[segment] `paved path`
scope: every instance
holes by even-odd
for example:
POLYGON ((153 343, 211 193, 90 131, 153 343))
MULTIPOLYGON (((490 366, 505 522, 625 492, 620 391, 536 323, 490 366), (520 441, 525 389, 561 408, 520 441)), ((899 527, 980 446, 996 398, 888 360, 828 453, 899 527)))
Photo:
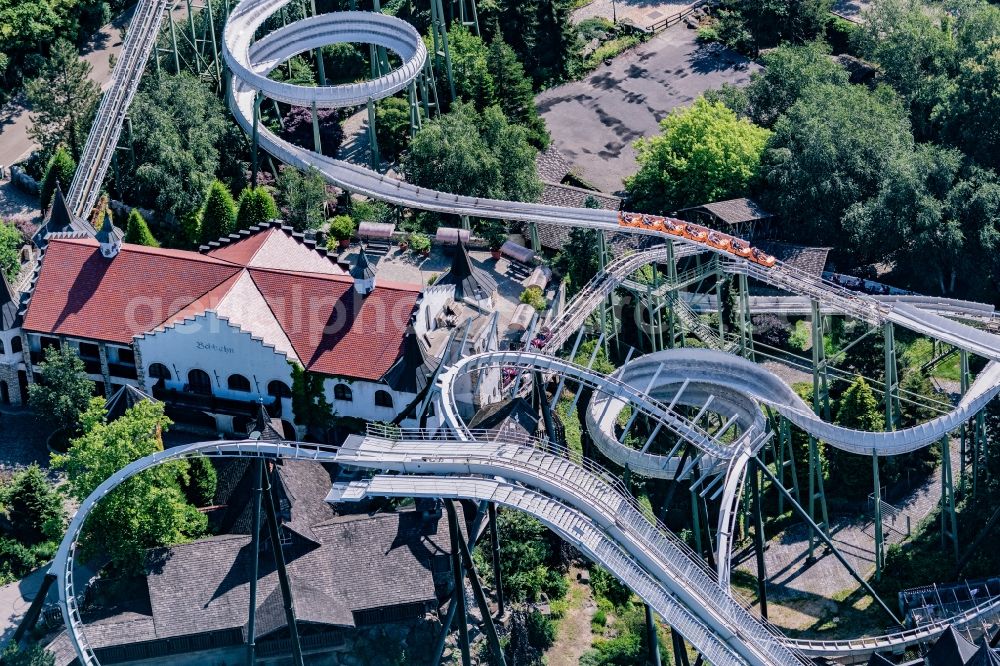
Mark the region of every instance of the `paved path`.
POLYGON ((49 453, 45 443, 52 429, 41 424, 31 411, 8 406, 4 406, 0 411, 0 470, 14 470, 37 462, 43 469, 49 466, 49 453))
MULTIPOLYGON (((801 523, 791 526, 768 542, 765 555, 768 578, 768 601, 795 601, 793 613, 781 615, 786 622, 772 618, 788 629, 807 629, 823 616, 833 598, 842 596, 845 591, 857 589, 859 585, 834 556, 823 548, 816 548, 817 559, 811 564, 807 564, 807 549, 808 527, 801 523), (802 604, 805 599, 815 602, 802 604), (785 624, 793 617, 791 624, 785 624)), ((874 522, 869 519, 842 517, 832 519, 832 537, 838 548, 855 569, 867 578, 874 573, 874 522)), ((941 470, 940 466, 927 480, 898 505, 902 513, 893 521, 884 517, 885 544, 899 543, 907 537, 907 518, 913 531, 937 507, 941 490, 941 470)), ((756 576, 756 562, 749 548, 737 555, 737 567, 756 576)), ((957 476, 960 465, 958 447, 955 443, 951 448, 952 468, 957 476)))
POLYGON ((574 82, 545 91, 536 98, 536 103, 552 135, 554 143, 570 162, 580 177, 605 192, 619 192, 623 187, 623 179, 638 170, 632 143, 638 138, 652 136, 659 132, 659 123, 673 108, 689 104, 704 91, 719 87, 726 82, 741 85, 748 81, 750 73, 760 67, 738 54, 716 44, 702 45, 697 43, 695 31, 678 24, 643 44, 621 55, 609 65, 600 67, 582 81, 574 82))

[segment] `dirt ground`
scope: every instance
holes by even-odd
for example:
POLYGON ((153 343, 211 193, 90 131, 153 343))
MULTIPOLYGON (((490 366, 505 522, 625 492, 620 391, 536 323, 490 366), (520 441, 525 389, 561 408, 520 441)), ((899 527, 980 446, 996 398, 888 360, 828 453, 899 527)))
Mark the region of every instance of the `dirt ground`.
POLYGON ((578 666, 581 656, 591 648, 592 643, 591 620, 597 608, 590 586, 580 583, 575 576, 582 570, 575 566, 570 569, 570 584, 567 596, 569 606, 564 617, 559 620, 556 641, 546 654, 547 666, 578 666))

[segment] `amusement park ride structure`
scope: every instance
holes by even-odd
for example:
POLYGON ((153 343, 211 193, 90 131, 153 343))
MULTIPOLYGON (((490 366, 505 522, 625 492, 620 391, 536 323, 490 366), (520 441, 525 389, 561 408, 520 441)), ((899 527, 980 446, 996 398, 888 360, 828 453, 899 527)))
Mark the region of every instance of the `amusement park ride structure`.
MULTIPOLYGON (((214 71, 224 85, 234 117, 252 139, 255 179, 260 149, 295 168, 316 168, 332 185, 402 207, 459 215, 571 226, 596 230, 601 244, 601 269, 547 329, 531 339, 527 350, 479 353, 438 369, 418 409, 425 420, 432 402, 442 426, 430 429, 370 428, 367 436, 352 436, 339 448, 262 437, 257 440, 206 442, 168 450, 130 464, 107 480, 78 508, 52 566, 65 622, 82 666, 99 664, 86 638, 72 578, 76 544, 89 512, 102 497, 133 475, 166 461, 196 455, 307 459, 375 470, 371 478, 333 486, 331 498, 348 501, 370 495, 476 500, 493 516, 493 503, 529 512, 623 581, 711 663, 767 666, 810 663, 812 657, 864 658, 876 651, 898 651, 931 640, 949 626, 983 626, 1000 612, 1000 600, 991 600, 946 621, 876 637, 842 641, 794 640, 782 635, 729 590, 730 551, 747 479, 753 491, 758 559, 762 563, 759 496, 761 474, 812 528, 811 535, 841 557, 830 538, 817 441, 875 460, 911 451, 941 441, 946 462, 950 433, 958 431, 978 466, 984 441, 983 408, 1000 390, 1000 338, 956 319, 981 323, 992 318, 992 310, 948 299, 871 297, 795 269, 739 238, 673 218, 468 197, 423 188, 320 153, 317 109, 367 106, 373 122, 373 102, 406 90, 414 129, 436 109, 434 69, 450 68, 442 0, 432 0, 432 54, 411 24, 377 12, 315 13, 256 38, 268 19, 282 12, 291 0, 243 0, 229 11, 220 45, 203 37, 201 47, 212 44, 214 71), (493 367, 514 373, 510 393, 537 391, 547 427, 564 388, 593 393, 585 409, 587 429, 600 453, 632 474, 689 482, 695 522, 707 501, 719 501, 719 521, 709 547, 716 568, 706 566, 700 541, 695 551, 641 509, 615 474, 557 446, 550 426, 544 439, 495 439, 469 429, 459 415, 454 385, 461 376, 493 367), (838 379, 833 361, 824 356, 823 318, 830 313, 860 319, 885 340, 885 381, 881 386, 890 431, 876 433, 851 430, 829 423, 829 383, 838 379), (748 278, 781 289, 812 317, 813 404, 804 403, 783 381, 752 360, 769 355, 750 336, 748 278), (960 349, 963 396, 956 407, 944 406, 939 417, 911 428, 895 429, 903 400, 895 364, 894 329, 897 325, 960 349), (587 367, 559 357, 575 335, 568 358, 576 358, 587 320, 599 313, 598 346, 616 336, 608 303, 619 287, 634 293, 649 320, 645 331, 652 353, 627 360, 614 374, 606 375, 587 367), (360 83, 337 85, 301 86, 271 80, 268 75, 291 56, 341 41, 371 45, 373 79, 360 83), (738 331, 733 337, 704 323, 681 289, 714 279, 716 304, 730 275, 739 286, 738 331), (313 109, 315 151, 284 141, 260 123, 261 103, 266 99, 313 109), (790 423, 809 433, 809 487, 804 508, 793 468, 789 490, 785 480, 791 459, 790 423), (602 241, 606 232, 639 233, 662 243, 609 261, 602 241), (643 447, 626 446, 626 435, 639 416, 653 429, 643 447), (658 433, 669 433, 677 445, 665 455, 648 451, 658 433), (969 370, 970 353, 989 361, 973 382, 969 370), (699 338, 708 349, 677 348, 688 332, 699 338), (638 283, 632 276, 652 264, 653 283, 638 283), (679 259, 697 257, 697 268, 678 273, 679 259), (761 461, 769 451, 774 456, 774 472, 761 461), (394 52, 401 64, 391 69, 386 51, 394 52), (631 412, 619 433, 624 408, 631 412)), ((140 0, 110 89, 104 97, 68 198, 75 214, 83 216, 93 207, 169 0, 140 0)), ((952 472, 946 463, 942 501, 956 548, 952 472)), ((475 5, 459 0, 458 19, 477 29, 475 5)), ((876 510, 876 562, 881 566, 881 521, 876 510)), ((293 611, 289 613, 293 652, 300 664, 293 611)), ((859 575, 851 570, 890 616, 894 615, 859 575)))

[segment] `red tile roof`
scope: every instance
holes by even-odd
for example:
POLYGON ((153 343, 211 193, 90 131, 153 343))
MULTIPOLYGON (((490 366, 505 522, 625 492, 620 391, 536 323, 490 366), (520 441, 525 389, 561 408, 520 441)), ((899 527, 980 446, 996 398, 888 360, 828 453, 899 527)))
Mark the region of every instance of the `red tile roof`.
POLYGON ((101 255, 98 243, 92 239, 54 238, 49 242, 25 317, 25 330, 129 344, 134 336, 154 328, 241 270, 237 265, 189 252, 124 244, 118 256, 110 261, 101 255))
POLYGON ((381 379, 400 355, 410 316, 419 295, 419 287, 411 285, 379 284, 371 294, 363 298, 353 289, 353 280, 347 277, 292 273, 263 269, 250 269, 251 276, 290 340, 295 351, 310 371, 373 380, 381 379))
POLYGON ((228 257, 124 244, 118 256, 111 260, 103 258, 95 240, 51 238, 25 317, 25 330, 129 344, 133 337, 214 307, 243 273, 247 272, 307 369, 321 373, 378 381, 400 355, 409 319, 419 295, 419 285, 381 283, 364 299, 356 294, 349 276, 246 267, 235 259, 247 260, 253 253, 227 253, 228 257))

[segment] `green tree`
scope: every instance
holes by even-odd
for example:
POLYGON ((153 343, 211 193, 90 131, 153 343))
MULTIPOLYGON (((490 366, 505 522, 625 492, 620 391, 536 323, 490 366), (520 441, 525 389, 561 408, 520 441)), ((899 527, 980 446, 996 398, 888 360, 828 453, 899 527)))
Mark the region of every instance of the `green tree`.
POLYGON ((128 218, 126 232, 123 241, 129 243, 151 247, 159 247, 159 244, 153 236, 146 222, 137 208, 133 208, 130 212, 128 218))
POLYGON ((721 90, 708 92, 705 97, 712 101, 721 101, 740 115, 763 127, 771 128, 778 118, 796 102, 810 86, 821 84, 846 85, 850 77, 845 69, 829 58, 829 47, 822 42, 812 42, 802 45, 783 44, 761 56, 762 70, 752 73, 750 83, 744 88, 725 83, 721 90))
POLYGON ((38 77, 26 84, 26 95, 32 110, 32 124, 28 135, 39 144, 45 154, 51 153, 60 142, 66 144, 75 160, 79 160, 96 108, 100 93, 100 87, 89 78, 91 65, 80 58, 75 46, 65 39, 59 39, 55 43, 38 77))
MULTIPOLYGON (((882 407, 867 383, 862 377, 858 376, 844 393, 839 403, 837 414, 837 423, 844 427, 869 432, 882 432, 885 425, 882 407)), ((860 455, 843 451, 829 446, 825 451, 829 462, 830 482, 846 495, 853 498, 863 498, 872 491, 873 477, 871 454, 860 455)))
POLYGON ((595 230, 588 229, 581 227, 573 227, 570 231, 569 238, 553 262, 553 266, 569 283, 568 291, 572 294, 576 293, 592 278, 596 275, 599 269, 598 245, 595 230))
POLYGON ((512 47, 536 86, 550 84, 569 77, 578 56, 577 50, 578 30, 569 17, 575 6, 572 0, 511 0, 507 2, 489 3, 480 6, 480 25, 484 27, 484 36, 489 40, 498 35, 512 47))
POLYGON ((532 83, 515 51, 496 34, 489 45, 488 58, 488 71, 492 78, 495 100, 509 120, 524 127, 528 134, 529 141, 536 147, 543 150, 549 146, 550 136, 534 102, 534 92, 532 83))
POLYGON ((44 648, 39 644, 34 644, 22 647, 10 642, 0 655, 0 661, 6 666, 55 666, 55 655, 44 648))
POLYGON ((326 200, 326 183, 321 173, 316 169, 311 167, 307 172, 303 173, 293 167, 283 167, 280 172, 278 186, 283 212, 288 223, 298 231, 309 229, 317 229, 325 222, 324 207, 326 200))
POLYGON ((457 103, 450 112, 426 123, 414 139, 403 163, 403 170, 408 181, 420 186, 466 195, 522 201, 536 201, 542 191, 536 172, 534 161, 536 150, 529 144, 526 130, 516 125, 511 125, 498 107, 489 107, 480 114, 469 104, 457 103))
POLYGON ((909 277, 909 284, 943 293, 953 291, 959 270, 965 265, 964 238, 960 217, 965 202, 956 201, 951 192, 958 182, 963 157, 957 150, 941 148, 932 144, 921 144, 914 151, 901 154, 889 167, 876 195, 867 201, 856 203, 847 210, 844 219, 854 256, 863 262, 890 261, 895 263, 897 273, 909 277))
POLYGON ((788 227, 788 234, 815 244, 845 245, 842 218, 849 207, 874 196, 899 159, 913 150, 913 142, 906 111, 897 96, 886 86, 873 91, 863 86, 822 84, 808 87, 803 94, 776 123, 760 171, 769 186, 763 203, 783 218, 788 227))
POLYGON ((65 344, 59 348, 50 347, 45 350, 43 362, 39 364, 35 382, 29 386, 29 403, 36 413, 45 417, 46 421, 71 433, 76 430, 82 413, 86 410, 94 390, 94 383, 87 376, 84 364, 75 350, 65 344))
POLYGON ((60 537, 66 512, 60 495, 36 463, 14 474, 9 483, 0 490, 0 502, 3 506, 10 522, 12 535, 25 545, 33 545, 48 539, 56 539, 60 537))
POLYGON ((735 5, 751 38, 750 48, 755 55, 759 53, 761 49, 773 47, 784 41, 801 43, 815 39, 823 33, 832 4, 831 0, 741 0, 735 5))
POLYGON ((203 507, 212 504, 217 488, 217 472, 210 457, 198 455, 188 459, 189 467, 188 482, 185 487, 186 494, 190 502, 196 506, 203 507))
POLYGON ((0 269, 9 282, 15 281, 19 274, 21 266, 20 259, 20 249, 25 245, 25 240, 20 231, 12 224, 0 220, 0 269))
POLYGON ((135 154, 136 168, 119 170, 114 190, 127 203, 185 219, 191 213, 199 210, 213 181, 217 178, 225 182, 232 188, 241 188, 245 182, 240 156, 245 154, 246 139, 232 121, 224 106, 211 89, 189 74, 174 76, 165 74, 159 77, 148 77, 130 107, 132 122, 132 143, 135 154))
MULTIPOLYGON (((481 38, 474 35, 464 26, 454 23, 448 33, 448 41, 452 62, 452 69, 456 93, 465 101, 472 104, 476 109, 481 110, 496 103, 496 92, 492 75, 489 70, 489 50, 481 38)), ((439 96, 449 89, 446 77, 442 77, 442 85, 439 96)))
POLYGON ((76 169, 76 162, 66 149, 60 146, 50 159, 45 171, 40 190, 40 210, 44 216, 50 205, 54 196, 57 184, 64 194, 69 191, 76 169))
POLYGON ((247 187, 240 194, 238 204, 238 211, 236 221, 236 228, 241 230, 253 228, 260 224, 279 218, 280 214, 276 202, 265 186, 258 186, 254 188, 247 187))
POLYGON ((236 231, 237 208, 229 189, 221 182, 217 180, 210 185, 200 216, 200 242, 204 244, 215 241, 236 231))
MULTIPOLYGON (((501 561, 501 576, 506 597, 514 601, 537 601, 544 592, 551 599, 564 597, 566 590, 564 576, 557 570, 560 565, 558 548, 561 541, 535 518, 516 511, 500 509, 498 513, 498 525, 501 542, 504 546, 504 556, 501 561)), ((478 568, 488 584, 492 582, 492 568, 480 564, 478 568)))
POLYGON ((691 107, 674 111, 660 123, 662 135, 636 141, 637 158, 640 168, 636 175, 626 180, 626 189, 632 206, 643 211, 662 213, 679 208, 733 197, 745 193, 758 170, 769 132, 746 120, 739 119, 727 106, 700 98, 691 107))
POLYGON ((408 100, 398 97, 391 97, 378 102, 375 108, 376 118, 376 136, 380 152, 383 157, 396 161, 409 144, 410 138, 410 108, 408 100))
MULTIPOLYGON (((111 557, 112 567, 122 572, 139 573, 146 564, 147 549, 178 544, 203 535, 207 525, 207 518, 186 500, 183 488, 187 484, 189 463, 182 461, 173 461, 150 469, 125 481, 98 503, 88 518, 83 539, 84 552, 89 554, 104 553, 111 557)), ((117 419, 107 424, 104 399, 94 398, 83 418, 85 425, 82 435, 74 440, 66 454, 53 456, 53 466, 67 471, 69 496, 81 502, 116 471, 139 459, 163 450, 161 432, 171 423, 164 414, 162 404, 146 401, 138 403, 117 419)))

